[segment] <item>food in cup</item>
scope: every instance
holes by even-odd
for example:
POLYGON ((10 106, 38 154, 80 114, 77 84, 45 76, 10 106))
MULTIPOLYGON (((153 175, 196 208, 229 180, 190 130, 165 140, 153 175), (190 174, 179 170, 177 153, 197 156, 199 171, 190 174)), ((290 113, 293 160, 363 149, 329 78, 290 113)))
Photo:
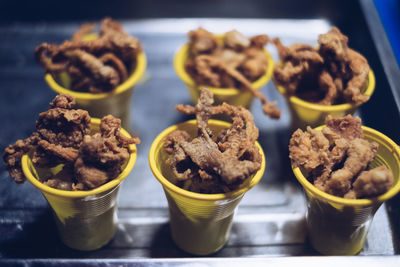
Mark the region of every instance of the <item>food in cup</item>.
POLYGON ((47 177, 41 182, 53 188, 65 190, 89 190, 97 187, 113 179, 119 175, 122 167, 129 157, 128 144, 139 144, 141 139, 124 137, 120 132, 121 121, 111 115, 103 117, 100 123, 100 133, 91 133, 90 123, 91 119, 87 111, 79 109, 73 109, 75 102, 74 97, 67 95, 57 95, 50 103, 50 110, 40 113, 36 125, 36 131, 29 137, 24 140, 19 140, 14 144, 8 146, 3 153, 3 159, 11 177, 18 183, 23 183, 26 179, 21 168, 21 155, 31 152, 34 166, 40 168, 52 168, 61 165, 63 169, 54 176, 47 177))
POLYGON ((376 157, 379 145, 375 142, 371 142, 364 139, 360 118, 349 115, 339 118, 335 118, 328 116, 325 121, 326 125, 322 130, 318 130, 307 127, 306 132, 299 129, 294 132, 290 140, 289 146, 290 156, 294 168, 299 167, 303 168, 308 175, 308 179, 319 189, 329 194, 341 197, 353 199, 368 198, 376 197, 385 193, 393 186, 394 180, 392 173, 385 165, 378 166, 374 168, 370 167, 370 164, 376 157))
POLYGON ((286 96, 296 96, 305 101, 322 105, 336 105, 346 103, 364 103, 368 101, 371 96, 363 94, 364 89, 367 87, 370 69, 368 62, 364 56, 352 49, 348 47, 348 37, 341 33, 337 27, 333 27, 328 33, 319 35, 317 48, 309 45, 300 43, 285 47, 278 38, 273 39, 273 42, 277 48, 281 62, 275 67, 273 77, 276 83, 284 87, 286 96))
POLYGON ((172 183, 186 190, 199 193, 210 194, 223 193, 235 190, 241 185, 244 180, 257 172, 261 168, 262 157, 258 149, 255 145, 258 135, 258 130, 255 125, 253 117, 247 109, 230 105, 225 103, 217 106, 212 105, 214 101, 212 92, 208 88, 203 88, 196 106, 184 105, 177 105, 177 110, 188 115, 196 115, 198 133, 198 137, 192 138, 186 131, 178 130, 171 133, 164 139, 164 149, 169 155, 166 164, 172 169, 174 176, 172 183), (212 115, 225 114, 231 117, 233 122, 230 127, 224 130, 217 137, 208 127, 208 121, 212 115))
POLYGON ((202 28, 188 32, 189 40, 189 56, 185 64, 185 69, 195 82, 200 85, 221 88, 235 88, 249 92, 262 101, 264 113, 274 119, 279 119, 281 112, 276 106, 276 102, 268 102, 264 95, 259 91, 253 88, 252 83, 262 76, 266 72, 267 66, 267 59, 264 53, 264 47, 269 41, 268 35, 258 35, 248 38, 241 33, 235 30, 225 33, 220 43, 216 36, 202 28))
POLYGON ((135 69, 137 56, 143 49, 140 41, 136 38, 127 34, 123 29, 120 23, 110 18, 105 18, 102 22, 98 36, 92 40, 88 40, 87 36, 93 36, 93 32, 96 28, 96 24, 84 24, 73 36, 71 40, 66 40, 60 45, 44 43, 38 46, 35 50, 35 55, 37 60, 47 72, 51 74, 55 77, 62 73, 67 74, 70 79, 70 89, 79 92, 100 93, 109 92, 115 89, 118 85, 122 84, 135 69))

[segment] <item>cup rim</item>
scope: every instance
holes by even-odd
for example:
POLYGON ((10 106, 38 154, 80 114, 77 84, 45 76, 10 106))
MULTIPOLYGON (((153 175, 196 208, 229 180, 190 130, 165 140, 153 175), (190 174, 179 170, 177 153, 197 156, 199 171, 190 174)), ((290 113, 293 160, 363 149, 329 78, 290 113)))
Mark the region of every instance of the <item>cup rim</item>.
MULTIPOLYGON (((291 165, 293 172, 297 179, 304 188, 306 190, 311 192, 319 198, 334 203, 349 206, 361 207, 364 206, 370 206, 375 203, 382 203, 396 195, 400 190, 400 177, 398 177, 397 182, 385 193, 377 197, 366 199, 348 199, 341 197, 335 196, 327 193, 319 189, 312 184, 303 174, 300 167, 295 167, 291 165)), ((398 159, 400 159, 400 148, 395 142, 385 135, 378 131, 373 129, 366 126, 362 126, 363 132, 373 136, 377 137, 393 150, 393 154, 397 156, 398 159)), ((317 130, 321 130, 325 125, 314 128, 317 130)))
MULTIPOLYGON (((345 103, 337 105, 324 105, 308 102, 303 100, 296 96, 290 96, 289 101, 294 105, 303 107, 312 110, 320 111, 325 112, 330 112, 348 110, 352 108, 360 106, 363 103, 345 103)), ((372 95, 375 89, 375 82, 376 84, 374 72, 370 68, 368 75, 368 85, 366 89, 363 94, 368 96, 372 95)), ((278 91, 281 95, 285 95, 285 87, 276 83, 274 79, 274 83, 278 91)))
MULTIPOLYGON (((61 197, 72 198, 80 198, 98 194, 105 192, 115 187, 123 181, 128 175, 132 170, 135 164, 137 157, 137 150, 135 144, 131 144, 128 146, 130 151, 130 155, 125 167, 119 175, 114 179, 98 187, 91 190, 79 191, 70 191, 52 188, 44 184, 37 179, 35 177, 32 173, 29 166, 30 166, 31 162, 28 154, 24 154, 21 160, 22 170, 28 181, 42 192, 61 197)), ((100 125, 100 118, 91 118, 91 124, 100 125)), ((122 134, 126 137, 131 137, 131 135, 125 130, 122 127, 120 130, 122 134)))
POLYGON ((113 90, 109 92, 96 94, 83 92, 78 92, 65 88, 56 82, 54 78, 50 73, 46 73, 44 78, 48 85, 56 92, 60 94, 68 94, 73 96, 77 99, 88 100, 93 100, 106 98, 111 96, 120 94, 133 87, 137 83, 144 73, 146 68, 147 62, 146 56, 144 52, 140 52, 137 56, 137 61, 135 71, 130 75, 126 81, 119 85, 113 90))
MULTIPOLYGON (((245 91, 235 88, 221 88, 204 85, 197 85, 196 83, 185 70, 184 64, 186 60, 188 53, 189 47, 189 43, 186 43, 179 48, 175 54, 173 62, 174 68, 178 76, 183 82, 189 86, 196 86, 198 91, 199 91, 204 87, 208 88, 214 95, 227 96, 233 95, 237 95, 245 91)), ((267 61, 267 68, 265 73, 258 79, 251 83, 254 89, 258 90, 266 84, 272 77, 273 72, 275 63, 272 57, 268 51, 264 47, 263 52, 266 57, 267 61)), ((214 34, 218 40, 222 40, 225 34, 214 34)))
MULTIPOLYGON (((152 171, 156 179, 162 184, 163 188, 167 189, 175 193, 190 199, 202 200, 215 201, 234 198, 239 196, 243 194, 249 190, 253 187, 260 181, 263 176, 265 169, 265 155, 262 148, 260 144, 256 140, 256 146, 259 150, 262 157, 261 167, 254 175, 247 187, 243 187, 233 191, 225 193, 213 194, 209 194, 197 193, 186 190, 179 187, 175 185, 166 178, 157 167, 156 158, 156 152, 159 144, 163 142, 165 137, 170 133, 177 130, 181 126, 187 124, 192 124, 194 127, 196 124, 196 120, 195 119, 176 124, 171 126, 162 131, 154 140, 150 148, 149 155, 149 164, 152 171)), ((230 127, 230 123, 218 120, 210 119, 209 124, 220 126, 230 127)))

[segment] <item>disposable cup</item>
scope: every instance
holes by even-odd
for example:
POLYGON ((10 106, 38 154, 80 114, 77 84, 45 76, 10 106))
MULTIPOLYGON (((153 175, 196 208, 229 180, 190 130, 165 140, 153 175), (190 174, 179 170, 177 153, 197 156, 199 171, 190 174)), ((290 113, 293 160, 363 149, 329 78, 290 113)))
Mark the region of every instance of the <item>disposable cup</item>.
MULTIPOLYGON (((396 195, 400 189, 400 149, 391 139, 379 132, 368 127, 362 126, 365 139, 379 143, 379 147, 377 155, 369 167, 374 167, 382 165, 386 165, 393 174, 394 180, 394 185, 385 193, 377 197, 368 199, 347 199, 328 194, 316 188, 313 184, 308 181, 306 172, 300 168, 292 168, 297 179, 303 187, 307 198, 307 205, 306 224, 308 232, 308 236, 312 246, 321 253, 327 255, 354 255, 360 252, 364 245, 368 231, 374 215, 382 203, 396 195)), ((316 130, 321 130, 323 126, 319 126, 316 130)))
MULTIPOLYGON (((185 63, 189 56, 189 44, 184 44, 178 51, 175 55, 174 60, 174 67, 176 72, 179 77, 186 85, 193 102, 193 103, 197 103, 198 98, 200 94, 201 89, 205 87, 209 89, 214 95, 214 99, 216 104, 221 104, 225 102, 231 105, 238 106, 242 106, 246 108, 250 107, 253 99, 253 95, 249 92, 235 88, 220 88, 197 84, 185 70, 185 63)), ((259 90, 271 79, 274 67, 274 62, 271 56, 268 51, 264 49, 264 53, 267 60, 267 68, 265 72, 262 76, 252 83, 252 85, 255 90, 259 90)), ((216 35, 218 41, 222 42, 224 35, 216 35)))
MULTIPOLYGON (((229 238, 234 213, 240 201, 246 192, 258 183, 262 177, 265 169, 265 157, 261 147, 257 142, 256 145, 262 156, 262 162, 260 170, 255 174, 246 179, 243 183, 237 190, 226 193, 214 194, 206 194, 196 193, 182 189, 171 182, 173 175, 171 169, 167 166, 166 162, 168 155, 164 150, 163 143, 166 136, 172 132, 178 130, 185 130, 192 136, 197 136, 196 120, 191 120, 183 123, 171 126, 159 134, 154 141, 150 149, 149 156, 150 167, 154 175, 163 187, 168 202, 170 221, 170 229, 172 237, 177 246, 183 250, 192 254, 199 255, 208 255, 216 252, 222 248, 229 238)), ((209 120, 209 127, 216 135, 222 130, 229 127, 230 123, 214 120, 209 120)))
MULTIPOLYGON (((117 209, 117 200, 119 188, 122 181, 126 178, 133 168, 137 157, 137 153, 136 146, 133 144, 129 146, 130 155, 128 160, 122 168, 122 172, 114 179, 94 189, 86 191, 69 191, 56 189, 43 184, 41 181, 48 177, 57 173, 62 169, 61 165, 51 168, 36 168, 31 161, 31 153, 23 155, 21 162, 24 174, 29 182, 38 189, 39 189, 51 206, 61 240, 67 246, 74 249, 88 251, 97 249, 107 244, 113 237, 116 231, 117 209)), ((100 119, 92 118, 91 121, 92 132, 99 132, 100 119)), ((121 132, 125 137, 130 137, 129 133, 121 128, 121 132)))
MULTIPOLYGON (((291 122, 293 130, 294 129, 300 128, 305 130, 307 126, 314 127, 324 124, 325 118, 329 115, 336 117, 341 117, 349 114, 353 115, 356 110, 362 103, 347 103, 336 105, 322 105, 309 102, 303 100, 296 96, 286 97, 285 94, 286 90, 283 86, 279 85, 275 82, 275 85, 280 94, 282 94, 285 98, 290 111, 292 122, 291 122)), ((371 69, 368 76, 368 84, 367 84, 363 94, 368 96, 372 95, 375 89, 375 78, 374 74, 371 69)))

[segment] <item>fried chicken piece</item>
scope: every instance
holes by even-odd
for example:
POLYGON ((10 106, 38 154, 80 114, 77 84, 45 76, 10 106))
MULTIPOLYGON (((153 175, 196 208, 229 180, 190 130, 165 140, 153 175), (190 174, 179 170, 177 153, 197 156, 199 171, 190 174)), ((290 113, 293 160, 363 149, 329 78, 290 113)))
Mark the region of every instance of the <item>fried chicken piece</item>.
POLYGON ((128 77, 128 73, 126 68, 123 62, 117 57, 114 54, 110 53, 105 53, 107 54, 103 54, 99 59, 103 64, 108 65, 115 69, 116 70, 119 76, 120 83, 124 82, 128 77))
POLYGON ((323 99, 318 102, 318 104, 325 105, 332 105, 337 97, 338 93, 338 90, 332 76, 326 71, 322 71, 319 77, 318 78, 318 83, 321 89, 321 90, 325 92, 325 95, 323 99))
POLYGON ((319 46, 319 50, 322 55, 330 54, 336 61, 342 62, 347 60, 348 56, 348 37, 342 34, 337 27, 332 27, 328 33, 319 35, 318 40, 319 46))
POLYGON ((374 142, 370 142, 364 139, 361 126, 361 120, 357 117, 348 116, 340 118, 327 117, 325 122, 327 126, 320 131, 312 130, 309 126, 306 133, 299 129, 294 132, 290 141, 289 149, 293 167, 303 167, 310 179, 317 188, 325 192, 336 196, 348 198, 359 198, 376 196, 385 192, 393 185, 393 179, 392 175, 385 165, 373 169, 369 169, 369 165, 374 159, 378 150, 378 144, 374 142))
POLYGON ((178 105, 177 110, 187 114, 195 114, 197 123, 198 132, 198 136, 192 139, 187 133, 180 131, 174 132, 167 136, 164 142, 164 147, 167 153, 172 154, 167 161, 167 163, 177 175, 176 179, 182 181, 191 179, 193 185, 202 192, 204 191, 203 184, 213 185, 214 186, 207 191, 212 192, 226 192, 220 185, 216 191, 214 185, 223 184, 226 188, 234 184, 239 183, 251 175, 258 171, 261 165, 261 156, 258 150, 254 145, 258 136, 258 129, 254 126, 254 122, 250 112, 244 108, 231 106, 225 103, 219 106, 212 106, 213 102, 213 95, 208 89, 203 88, 198 102, 195 107, 184 105, 178 105), (233 122, 231 127, 225 130, 214 140, 212 131, 207 126, 209 120, 213 114, 222 114, 222 113, 232 117, 233 122))
POLYGON ((82 72, 86 72, 92 77, 93 87, 97 88, 102 87, 104 91, 109 91, 116 87, 120 83, 120 79, 117 71, 113 68, 109 66, 103 64, 101 60, 90 54, 82 50, 76 49, 77 50, 68 51, 64 54, 72 61, 70 62, 79 68, 82 68, 82 72))
POLYGON ((274 78, 277 83, 285 87, 285 93, 287 96, 291 96, 295 94, 305 79, 318 73, 324 61, 322 57, 311 46, 304 44, 294 44, 288 47, 283 46, 279 38, 274 38, 272 43, 277 47, 282 64, 275 67, 274 72, 274 78))
POLYGON ((221 88, 235 88, 247 91, 262 101, 264 113, 273 119, 279 119, 281 114, 280 110, 276 108, 276 102, 268 102, 264 95, 259 91, 254 89, 251 82, 261 77, 265 72, 267 68, 267 59, 264 53, 263 47, 269 40, 268 35, 258 35, 251 38, 248 38, 235 30, 226 33, 223 40, 224 44, 218 44, 215 37, 210 33, 201 28, 196 31, 189 32, 190 42, 190 56, 185 63, 185 69, 197 84, 221 88))
POLYGON ((363 91, 367 84, 368 80, 368 76, 370 68, 366 59, 360 54, 353 50, 349 49, 348 56, 349 54, 349 68, 353 74, 351 78, 347 83, 347 85, 343 92, 345 98, 350 102, 354 102, 358 103, 359 102, 364 103, 369 100, 370 96, 363 94, 363 91))
POLYGON ((71 147, 77 149, 82 141, 84 136, 90 132, 90 117, 87 111, 79 109, 68 109, 63 107, 67 106, 72 107, 74 102, 70 102, 69 104, 64 104, 70 96, 62 95, 58 95, 51 103, 51 108, 47 111, 40 113, 36 125, 37 130, 35 131, 39 134, 40 138, 56 145, 61 145, 64 147, 71 147))
POLYGON ((10 175, 13 180, 17 183, 21 183, 25 182, 26 178, 22 171, 21 166, 21 156, 29 152, 36 144, 38 140, 38 135, 35 133, 29 137, 23 140, 18 140, 13 144, 6 147, 3 153, 3 160, 5 164, 6 168, 10 175))
POLYGON ((28 138, 24 140, 19 140, 5 149, 3 158, 11 177, 18 183, 22 183, 26 179, 21 169, 20 157, 32 150, 32 163, 37 167, 53 167, 59 164, 64 164, 63 170, 43 183, 51 187, 64 190, 85 190, 95 188, 116 177, 120 174, 122 165, 128 160, 130 154, 128 148, 129 144, 140 144, 140 138, 129 138, 122 135, 120 131, 121 120, 109 115, 102 118, 100 125, 100 133, 90 136, 90 117, 86 110, 73 109, 76 100, 68 95, 58 95, 50 104, 50 109, 39 114, 39 118, 36 124, 37 130, 28 138))
POLYGON ((245 61, 240 65, 241 70, 242 69, 244 76, 248 78, 250 80, 255 80, 257 79, 265 73, 267 69, 267 60, 262 50, 251 47, 246 50, 247 57, 245 61))
POLYGON ((31 136, 24 140, 19 140, 14 144, 7 147, 3 154, 3 159, 11 177, 18 183, 23 183, 26 179, 22 172, 21 167, 20 158, 31 150, 35 150, 33 154, 32 161, 36 166, 43 167, 52 167, 62 162, 72 162, 76 157, 76 151, 83 139, 83 136, 89 133, 90 117, 86 111, 70 109, 74 106, 75 102, 73 97, 66 95, 57 95, 50 103, 50 110, 40 113, 36 125, 36 130, 31 136))
POLYGON ((66 164, 61 171, 56 174, 45 181, 43 181, 43 184, 56 189, 71 191, 74 189, 74 182, 72 178, 74 177, 73 169, 70 165, 66 164))
POLYGON ((213 51, 218 45, 217 40, 214 35, 204 29, 200 27, 196 30, 191 31, 187 34, 190 40, 190 53, 195 56, 196 55, 213 52, 213 51))
POLYGON ((384 165, 383 165, 370 170, 361 172, 361 173, 357 178, 353 184, 353 189, 357 198, 368 198, 378 196, 388 191, 394 184, 394 180, 392 172, 384 165))
POLYGON ((83 36, 90 33, 94 30, 95 25, 91 24, 85 24, 76 32, 71 41, 66 41, 60 45, 43 43, 35 49, 35 55, 37 60, 43 67, 48 72, 54 75, 63 71, 67 72, 71 77, 72 90, 96 93, 107 92, 112 90, 121 83, 126 80, 128 76, 133 70, 136 63, 136 57, 143 49, 138 39, 131 36, 124 32, 121 25, 117 22, 109 18, 105 18, 102 22, 100 32, 97 39, 88 41, 83 40, 83 36))
POLYGON ((363 134, 361 126, 361 120, 359 117, 355 117, 351 115, 347 115, 343 117, 339 118, 335 118, 330 115, 328 115, 325 120, 326 126, 322 131, 324 135, 331 139, 344 138, 348 140, 352 140, 356 138, 363 138, 363 134))
POLYGON ((54 166, 61 163, 72 163, 76 160, 78 156, 78 152, 76 149, 68 147, 64 147, 61 145, 56 145, 45 140, 41 140, 37 143, 37 147, 32 158, 32 162, 37 166, 47 167, 48 166, 54 166))
POLYGON ((102 185, 109 181, 111 177, 115 178, 118 172, 114 170, 112 171, 115 171, 109 174, 106 169, 105 170, 98 168, 95 166, 86 164, 80 156, 76 161, 74 165, 74 172, 75 176, 79 182, 83 184, 89 189, 93 189, 102 185))
POLYGON ((120 132, 121 126, 121 120, 111 115, 107 115, 101 119, 100 127, 101 135, 106 138, 113 138, 115 137, 118 142, 124 147, 126 147, 131 144, 140 144, 140 139, 137 137, 129 137, 131 138, 126 137, 120 132))
POLYGON ((322 165, 326 162, 328 158, 329 148, 329 141, 320 131, 314 130, 308 126, 306 132, 304 132, 300 129, 296 130, 293 134, 290 140, 289 146, 290 156, 289 156, 292 160, 293 166, 297 167, 301 166, 304 167, 307 172, 309 172, 318 167, 322 165))
MULTIPOLYGON (((332 172, 338 165, 342 163, 345 158, 349 145, 348 141, 344 138, 338 138, 333 141, 334 147, 328 152, 328 156, 324 163, 323 167, 316 169, 312 170, 311 172, 314 178, 313 179, 314 185, 319 189, 327 193, 328 189, 327 182, 331 176, 332 172)), ((327 140, 331 140, 329 136, 327 140)), ((325 134, 324 133, 325 137, 327 137, 325 134)))
POLYGON ((227 47, 237 51, 240 51, 250 46, 251 42, 250 39, 245 36, 241 33, 235 30, 234 30, 227 32, 224 37, 224 43, 225 47, 227 47))
POLYGON ((345 76, 349 75, 346 88, 344 88, 343 94, 347 101, 356 103, 360 102, 363 103, 369 100, 369 96, 363 95, 362 92, 365 87, 368 80, 368 74, 370 69, 367 60, 360 54, 348 47, 348 38, 340 32, 340 31, 337 27, 333 27, 328 33, 320 35, 318 41, 320 46, 319 50, 321 55, 328 59, 333 58, 330 68, 331 68, 333 72, 338 72, 339 76, 341 74, 345 76))
POLYGON ((268 35, 264 34, 260 35, 258 35, 251 37, 250 38, 251 43, 251 47, 262 49, 263 49, 265 45, 269 42, 270 42, 268 35))
POLYGON ((197 77, 201 79, 196 81, 196 82, 200 84, 208 83, 216 87, 221 87, 220 73, 225 73, 234 80, 238 87, 243 89, 252 93, 255 97, 260 99, 263 105, 263 112, 273 119, 279 119, 281 114, 280 110, 276 108, 276 102, 268 102, 264 95, 259 91, 254 89, 249 81, 237 70, 224 64, 219 60, 211 56, 206 55, 202 55, 195 58, 195 63, 196 69, 199 74, 201 74, 197 77))
POLYGON ((347 158, 344 163, 344 167, 340 169, 333 172, 330 178, 328 182, 327 180, 328 193, 339 196, 344 196, 351 188, 352 180, 360 171, 365 170, 375 157, 378 149, 378 144, 374 142, 371 143, 363 139, 357 138, 349 141, 349 147, 347 151, 347 158))
POLYGON ((296 44, 286 47, 282 44, 278 38, 273 40, 280 57, 281 63, 276 66, 274 72, 274 79, 277 83, 285 88, 285 95, 290 96, 295 95, 307 101, 323 105, 334 105, 346 102, 353 103, 363 103, 369 100, 369 96, 363 95, 363 91, 368 81, 369 67, 367 60, 361 55, 348 47, 348 37, 342 34, 337 27, 333 27, 327 34, 321 34, 318 38, 319 48, 314 48, 306 44, 296 44))
POLYGON ((166 137, 164 141, 164 148, 167 153, 174 156, 167 159, 167 164, 172 167, 172 171, 176 180, 181 181, 192 179, 198 174, 199 169, 187 156, 185 152, 180 145, 180 143, 188 142, 192 139, 188 133, 184 131, 177 130, 173 132, 166 137))
POLYGON ((100 128, 101 133, 94 134, 93 136, 87 135, 84 138, 79 150, 79 155, 74 164, 74 170, 75 176, 78 182, 83 184, 86 188, 91 189, 95 188, 117 177, 121 172, 121 167, 128 159, 130 154, 127 146, 130 144, 137 144, 141 141, 137 138, 130 138, 124 137, 120 132, 121 120, 109 115, 101 119, 100 128))

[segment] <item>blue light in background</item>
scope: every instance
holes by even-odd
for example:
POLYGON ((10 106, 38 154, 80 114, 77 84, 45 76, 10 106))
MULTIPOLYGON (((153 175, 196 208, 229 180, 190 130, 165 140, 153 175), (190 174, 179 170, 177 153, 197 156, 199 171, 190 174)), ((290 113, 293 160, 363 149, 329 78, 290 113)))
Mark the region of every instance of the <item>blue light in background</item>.
POLYGON ((398 63, 400 65, 400 0, 374 0, 377 10, 379 14, 387 35, 391 44, 394 53, 398 63))

